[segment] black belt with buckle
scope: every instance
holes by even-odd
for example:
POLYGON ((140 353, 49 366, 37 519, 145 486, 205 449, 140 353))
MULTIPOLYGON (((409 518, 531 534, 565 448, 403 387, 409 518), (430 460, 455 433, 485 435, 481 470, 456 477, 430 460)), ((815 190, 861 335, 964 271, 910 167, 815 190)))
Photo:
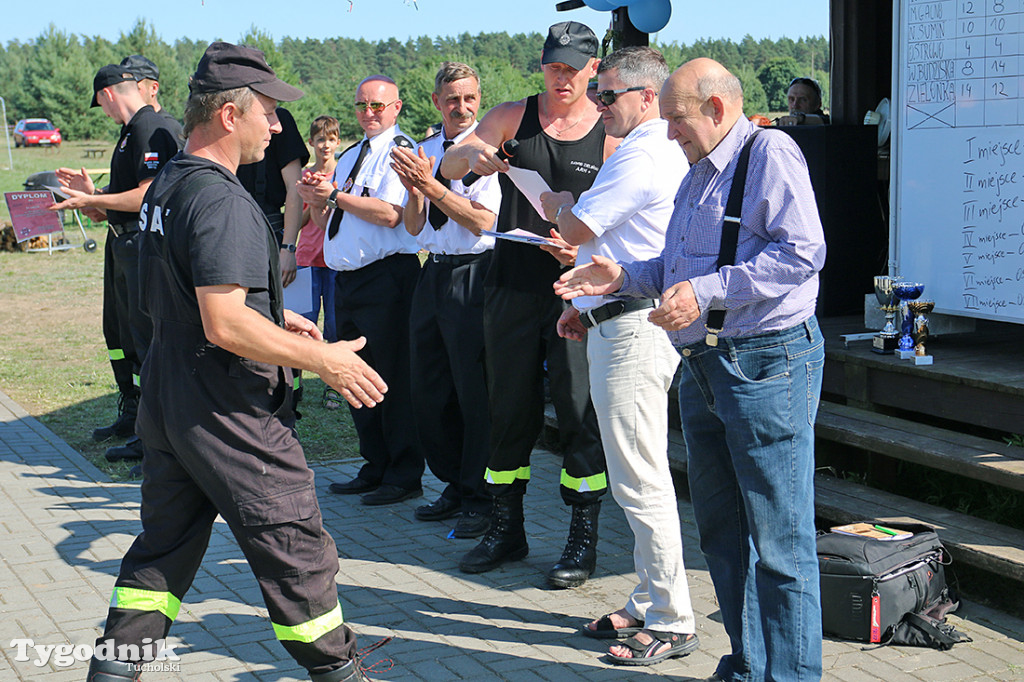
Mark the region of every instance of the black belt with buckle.
POLYGON ((585 329, 589 329, 605 321, 626 313, 655 307, 656 303, 655 299, 634 299, 630 300, 616 300, 587 311, 581 311, 580 320, 585 329))
POLYGON ((486 251, 482 253, 468 254, 445 254, 431 253, 427 256, 427 260, 436 263, 446 263, 456 265, 463 265, 474 261, 485 255, 486 251))
POLYGON ((117 224, 108 224, 110 230, 118 237, 134 232, 138 231, 138 222, 129 222, 131 223, 117 224))

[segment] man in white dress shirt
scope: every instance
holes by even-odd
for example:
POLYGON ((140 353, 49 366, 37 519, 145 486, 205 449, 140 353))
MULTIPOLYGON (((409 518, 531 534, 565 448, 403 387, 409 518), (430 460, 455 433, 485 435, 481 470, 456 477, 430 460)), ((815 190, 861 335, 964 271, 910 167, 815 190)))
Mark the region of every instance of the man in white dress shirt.
MULTIPOLYGON (((557 322, 560 337, 587 342, 591 396, 598 418, 612 495, 623 509, 635 537, 634 561, 639 581, 623 608, 594 621, 582 630, 588 636, 615 639, 631 635, 608 651, 612 663, 646 665, 692 652, 698 645, 685 571, 676 496, 667 457, 668 392, 680 359, 664 331, 648 321, 648 313, 657 305, 653 299, 619 299, 609 296, 577 297, 557 322)), ((604 58, 598 68, 598 106, 608 135, 625 138, 600 169, 592 187, 575 201, 568 191, 541 195, 545 212, 567 242, 579 246, 577 263, 587 263, 596 254, 621 262, 647 260, 661 254, 677 190, 689 167, 682 149, 667 137, 667 122, 659 118, 659 93, 670 72, 661 54, 648 47, 626 47, 604 58)))
POLYGON ((390 165, 392 148, 413 145, 396 123, 402 104, 396 83, 386 76, 375 75, 362 80, 356 91, 354 109, 365 138, 342 153, 332 179, 307 171, 299 188, 315 222, 325 227, 324 257, 326 265, 336 271, 336 328, 341 341, 366 336, 367 344, 360 353, 388 384, 387 399, 374 407, 351 410, 360 443, 360 453, 366 461, 356 478, 344 483, 331 483, 330 491, 339 494, 363 494, 362 504, 372 505, 390 504, 422 495, 421 482, 424 460, 415 435, 410 387, 409 318, 413 290, 419 271, 416 240, 401 226, 407 191, 390 165))
POLYGON ((466 187, 460 180, 447 180, 437 172, 445 150, 471 133, 477 126, 476 116, 481 96, 479 76, 468 64, 444 61, 436 75, 432 101, 443 117, 442 130, 423 141, 417 152, 398 147, 392 150, 393 166, 410 193, 404 216, 405 227, 429 254, 414 292, 411 321, 412 389, 417 431, 427 464, 446 487, 438 499, 415 510, 417 520, 437 521, 458 516, 453 535, 459 539, 480 536, 490 525, 491 497, 485 487, 484 473, 489 455, 490 421, 485 373, 483 325, 484 281, 495 239, 483 233, 493 229, 502 198, 497 175, 483 177, 466 187))

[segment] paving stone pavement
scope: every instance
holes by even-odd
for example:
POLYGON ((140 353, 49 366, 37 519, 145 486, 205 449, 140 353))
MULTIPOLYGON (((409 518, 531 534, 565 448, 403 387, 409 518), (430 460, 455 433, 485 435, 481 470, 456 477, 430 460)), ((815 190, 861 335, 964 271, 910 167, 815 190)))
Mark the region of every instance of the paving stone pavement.
MULTIPOLYGON (((395 639, 368 657, 368 662, 389 657, 394 667, 370 673, 380 680, 629 680, 655 676, 677 680, 700 679, 712 673, 718 658, 728 650, 711 583, 699 552, 690 504, 680 501, 688 577, 702 647, 692 655, 646 668, 614 668, 601 659, 607 644, 576 633, 585 620, 619 608, 632 587, 632 538, 620 509, 609 498, 602 509, 598 573, 576 590, 545 590, 544 572, 560 555, 570 515, 558 497, 558 458, 538 449, 533 462, 534 477, 525 504, 530 557, 482 575, 459 574, 456 562, 475 541, 447 539, 449 524, 413 521, 412 509, 440 493, 439 482, 427 475, 424 498, 386 507, 362 507, 355 498, 327 493, 328 482, 353 477, 359 462, 346 461, 315 465, 325 525, 336 539, 340 554, 339 591, 346 618, 365 646, 389 635, 395 639)), ((86 664, 52 657, 45 665, 36 665, 36 652, 24 645, 25 661, 13 641, 31 639, 35 645, 91 645, 99 633, 121 557, 138 531, 139 485, 114 482, 0 392, 0 497, 5 499, 0 522, 0 680, 84 680, 86 664)), ((151 670, 145 680, 290 681, 306 678, 275 640, 255 581, 224 523, 217 522, 203 565, 172 629, 169 642, 180 657, 171 670, 151 670)), ((900 647, 863 650, 861 644, 824 640, 825 679, 848 681, 1024 680, 1024 620, 969 602, 950 620, 975 640, 946 651, 900 647)))

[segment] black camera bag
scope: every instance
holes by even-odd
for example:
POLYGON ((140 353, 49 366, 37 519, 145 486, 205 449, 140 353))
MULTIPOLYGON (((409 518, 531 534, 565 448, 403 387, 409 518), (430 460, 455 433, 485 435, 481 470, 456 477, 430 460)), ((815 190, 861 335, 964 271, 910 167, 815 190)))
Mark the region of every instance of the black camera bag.
POLYGON ((840 638, 890 644, 905 615, 928 612, 941 603, 949 603, 943 614, 957 607, 947 588, 944 565, 949 563, 939 538, 931 528, 921 525, 896 525, 885 523, 888 528, 914 533, 910 538, 899 540, 877 539, 833 532, 820 534, 816 540, 820 573, 823 632, 840 638))

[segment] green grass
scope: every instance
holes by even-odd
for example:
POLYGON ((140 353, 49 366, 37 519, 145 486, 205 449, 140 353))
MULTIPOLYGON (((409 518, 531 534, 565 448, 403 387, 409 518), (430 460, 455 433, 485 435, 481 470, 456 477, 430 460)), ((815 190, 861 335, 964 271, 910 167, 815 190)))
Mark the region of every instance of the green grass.
MULTIPOLYGON (((100 244, 93 254, 77 248, 51 253, 0 253, 0 389, 92 462, 117 479, 125 477, 129 466, 108 464, 102 455, 113 442, 95 444, 89 435, 94 427, 111 423, 116 413, 116 392, 101 331, 103 247, 107 232, 104 226, 88 226, 85 232, 100 244)), ((319 404, 324 385, 320 379, 307 373, 305 377, 305 399, 300 407, 299 436, 310 461, 358 457, 358 443, 348 409, 328 410, 319 404)), ((97 146, 88 142, 72 142, 53 149, 17 149, 14 161, 16 171, 6 170, 6 157, 0 165, 0 190, 18 191, 29 173, 63 166, 92 168, 99 165, 94 158, 84 165, 83 148, 97 146)), ((79 244, 82 235, 68 226, 69 241, 79 244)))

